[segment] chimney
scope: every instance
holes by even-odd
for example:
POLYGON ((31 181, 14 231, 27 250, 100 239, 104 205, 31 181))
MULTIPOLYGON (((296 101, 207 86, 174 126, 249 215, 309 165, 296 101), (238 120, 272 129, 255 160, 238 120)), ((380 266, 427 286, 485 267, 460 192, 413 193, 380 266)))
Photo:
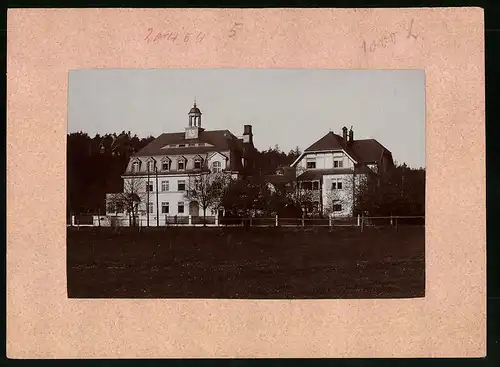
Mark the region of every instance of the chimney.
POLYGON ((352 125, 349 132, 349 142, 351 145, 354 140, 354 133, 352 127, 352 125))
POLYGON ((244 125, 243 140, 244 143, 253 143, 253 139, 252 126, 250 125, 244 125))
POLYGON ((342 129, 343 135, 343 139, 346 144, 347 142, 347 135, 348 131, 347 127, 344 126, 342 129))

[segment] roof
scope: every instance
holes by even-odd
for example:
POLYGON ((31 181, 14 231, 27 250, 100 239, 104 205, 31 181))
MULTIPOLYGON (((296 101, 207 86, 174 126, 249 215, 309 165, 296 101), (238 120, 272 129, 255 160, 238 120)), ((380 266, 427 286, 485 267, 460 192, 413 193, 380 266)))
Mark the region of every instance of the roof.
POLYGON ((306 149, 305 148, 305 152, 312 151, 333 150, 340 149, 344 149, 343 138, 340 136, 331 132, 329 132, 324 136, 306 149))
MULTIPOLYGON (((165 176, 163 175, 172 176, 183 176, 198 175, 202 173, 208 173, 211 171, 207 169, 190 169, 192 170, 174 171, 158 171, 158 175, 165 176)), ((121 177, 128 177, 132 176, 143 177, 148 175, 148 173, 146 172, 135 172, 127 171, 121 175, 123 176, 121 177)), ((153 177, 156 175, 155 172, 151 172, 150 171, 149 176, 153 177)))
POLYGON ((361 162, 366 163, 378 162, 384 153, 385 152, 391 154, 391 152, 387 149, 375 139, 365 139, 363 140, 354 140, 350 147, 354 152, 357 157, 359 157, 361 162))
POLYGON ((347 144, 342 137, 332 132, 330 132, 307 148, 304 152, 340 150, 344 150, 356 160, 361 163, 367 163, 378 162, 384 153, 392 154, 384 146, 374 139, 353 140, 353 142, 347 144))
POLYGON ((198 139, 185 139, 185 133, 166 133, 162 134, 141 150, 132 157, 163 155, 203 154, 216 151, 239 150, 243 150, 244 143, 228 130, 205 131, 200 131, 198 139), (163 148, 167 145, 176 144, 192 144, 195 143, 207 143, 212 146, 189 146, 181 148, 163 148))
POLYGON ((201 114, 201 112, 199 108, 197 107, 196 102, 195 102, 189 113, 190 114, 192 113, 201 114))

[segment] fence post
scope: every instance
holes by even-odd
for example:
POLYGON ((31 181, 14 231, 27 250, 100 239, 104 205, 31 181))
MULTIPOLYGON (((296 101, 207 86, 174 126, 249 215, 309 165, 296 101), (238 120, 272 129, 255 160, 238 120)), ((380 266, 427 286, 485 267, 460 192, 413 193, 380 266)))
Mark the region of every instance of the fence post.
POLYGON ((276 213, 275 220, 275 226, 278 227, 279 223, 278 216, 276 213))
POLYGON ((306 226, 305 225, 304 213, 302 216, 302 220, 301 221, 302 227, 306 226))
POLYGON ((329 218, 329 224, 330 230, 332 227, 333 221, 332 220, 332 216, 330 213, 329 218))
POLYGON ((72 227, 76 226, 75 219, 75 215, 72 215, 71 218, 71 223, 72 227))
POLYGON ((192 217, 190 214, 188 217, 188 225, 191 226, 192 224, 192 217))
POLYGON ((249 226, 252 226, 252 217, 250 214, 249 221, 249 226))
POLYGON ((358 213, 357 218, 357 225, 359 228, 360 224, 360 216, 358 213))
POLYGON ((361 224, 360 228, 361 232, 363 232, 364 222, 364 217, 365 216, 361 217, 361 224))
POLYGON ((79 231, 80 228, 80 218, 77 218, 77 227, 79 231))
POLYGON ((218 227, 219 225, 219 217, 217 214, 215 217, 215 226, 218 227))
MULTIPOLYGON (((391 213, 390 220, 390 226, 393 226, 393 217, 391 213)), ((397 223, 397 220, 396 221, 397 223)))

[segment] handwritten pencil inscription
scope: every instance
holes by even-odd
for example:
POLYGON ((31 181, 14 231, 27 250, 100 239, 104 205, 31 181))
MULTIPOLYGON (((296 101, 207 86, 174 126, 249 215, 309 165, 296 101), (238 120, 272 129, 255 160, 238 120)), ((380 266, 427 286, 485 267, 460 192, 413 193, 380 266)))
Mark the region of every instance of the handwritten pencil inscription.
POLYGON ((181 44, 194 43, 202 43, 206 35, 205 33, 201 32, 183 32, 185 33, 170 31, 157 31, 152 28, 148 28, 147 33, 144 39, 148 44, 156 44, 162 42, 170 42, 177 45, 181 44))
POLYGON ((229 32, 228 37, 231 38, 235 38, 237 34, 237 31, 243 27, 243 23, 237 22, 235 22, 229 32))
POLYGON ((409 25, 405 25, 402 30, 396 30, 391 32, 387 32, 380 37, 372 40, 368 42, 365 40, 362 41, 361 47, 365 54, 374 52, 382 48, 386 48, 390 46, 395 44, 403 39, 408 40, 418 40, 423 38, 420 35, 415 33, 414 24, 414 19, 412 19, 409 25))

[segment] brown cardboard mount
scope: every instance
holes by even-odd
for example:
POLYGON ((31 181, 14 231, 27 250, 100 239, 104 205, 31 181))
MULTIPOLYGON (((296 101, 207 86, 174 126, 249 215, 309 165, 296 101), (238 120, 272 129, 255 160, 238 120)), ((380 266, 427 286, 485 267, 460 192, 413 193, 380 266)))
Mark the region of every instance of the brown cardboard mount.
POLYGON ((412 9, 16 9, 8 10, 7 223, 7 351, 10 358, 156 358, 323 357, 480 357, 486 354, 485 207, 485 152, 484 39, 483 10, 478 8, 416 8, 412 9), (65 200, 68 70, 94 68, 229 68, 422 69, 426 72, 426 296, 422 299, 269 301, 239 300, 68 300, 66 290, 65 200), (169 41, 167 32, 193 33, 194 39, 169 41))

